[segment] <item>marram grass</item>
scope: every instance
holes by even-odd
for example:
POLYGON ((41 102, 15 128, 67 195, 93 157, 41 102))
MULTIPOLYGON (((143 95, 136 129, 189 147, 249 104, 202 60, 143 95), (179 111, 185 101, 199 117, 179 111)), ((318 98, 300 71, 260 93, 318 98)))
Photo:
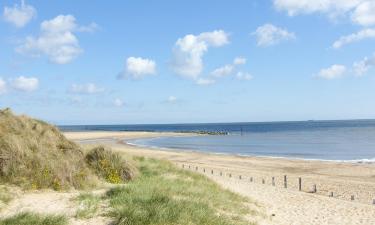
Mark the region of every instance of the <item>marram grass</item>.
POLYGON ((112 209, 111 216, 116 218, 115 224, 122 225, 174 225, 178 224, 201 225, 238 225, 253 224, 246 221, 245 216, 254 216, 255 211, 250 211, 246 205, 253 203, 247 199, 219 187, 216 183, 201 175, 178 169, 168 162, 158 160, 141 158, 139 161, 141 173, 139 177, 125 186, 112 189, 107 193, 112 209))

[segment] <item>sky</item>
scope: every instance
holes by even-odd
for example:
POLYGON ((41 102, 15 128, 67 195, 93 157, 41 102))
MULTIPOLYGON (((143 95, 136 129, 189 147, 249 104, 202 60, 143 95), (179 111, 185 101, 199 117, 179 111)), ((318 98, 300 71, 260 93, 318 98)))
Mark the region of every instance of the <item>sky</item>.
POLYGON ((0 108, 10 107, 17 114, 26 114, 57 124, 128 124, 281 121, 346 119, 373 119, 375 115, 375 0, 194 0, 186 1, 166 0, 82 1, 72 0, 56 1, 28 0, 23 1, 1 0, 0 5, 0 108))

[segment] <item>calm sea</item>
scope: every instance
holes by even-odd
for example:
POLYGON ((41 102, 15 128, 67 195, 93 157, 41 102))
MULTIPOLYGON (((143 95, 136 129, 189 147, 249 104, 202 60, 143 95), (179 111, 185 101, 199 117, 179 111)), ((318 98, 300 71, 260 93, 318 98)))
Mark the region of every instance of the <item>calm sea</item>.
POLYGON ((173 132, 170 137, 155 138, 132 140, 128 142, 131 144, 165 149, 182 150, 188 150, 226 154, 296 158, 307 159, 330 160, 361 162, 375 162, 375 120, 347 120, 345 121, 313 121, 291 122, 224 123, 208 124, 176 124, 154 125, 99 125, 77 126, 60 126, 60 129, 67 131, 93 131, 97 130, 114 131, 158 131, 167 132, 190 131, 225 131, 230 135, 220 136, 213 135, 207 136, 181 137, 173 137, 173 132))

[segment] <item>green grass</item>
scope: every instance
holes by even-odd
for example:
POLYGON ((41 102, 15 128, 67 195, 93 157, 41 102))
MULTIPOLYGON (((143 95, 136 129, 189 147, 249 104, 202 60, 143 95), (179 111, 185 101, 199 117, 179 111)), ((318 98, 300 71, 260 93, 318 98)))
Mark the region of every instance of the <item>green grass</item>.
POLYGON ((97 210, 98 210, 101 199, 100 197, 89 193, 83 193, 85 194, 80 194, 75 200, 78 202, 79 206, 79 207, 76 213, 76 217, 81 219, 84 218, 90 218, 96 215, 97 210))
POLYGON ((246 221, 244 216, 254 216, 255 212, 248 209, 246 204, 254 204, 249 200, 231 192, 223 189, 207 178, 201 175, 178 169, 169 162, 152 159, 139 158, 140 176, 125 186, 112 189, 106 194, 110 200, 110 204, 113 209, 110 215, 116 218, 115 224, 122 225, 174 225, 178 224, 199 225, 240 225, 251 224, 246 221))
POLYGON ((0 221, 0 225, 66 225, 68 224, 68 220, 63 216, 49 215, 42 215, 30 213, 21 213, 14 216, 1 220, 0 221))

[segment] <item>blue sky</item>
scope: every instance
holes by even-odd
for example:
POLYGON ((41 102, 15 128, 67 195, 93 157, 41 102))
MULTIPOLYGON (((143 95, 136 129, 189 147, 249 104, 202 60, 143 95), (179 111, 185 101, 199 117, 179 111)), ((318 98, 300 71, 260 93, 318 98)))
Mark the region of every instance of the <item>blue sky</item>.
POLYGON ((375 68, 375 0, 330 0, 308 1, 293 0, 177 1, 85 1, 68 0, 60 1, 45 1, 39 0, 17 1, 5 0, 0 3, 1 10, 0 31, 0 108, 11 107, 16 113, 25 113, 58 124, 110 124, 218 122, 300 120, 319 119, 350 119, 375 118, 375 68))

